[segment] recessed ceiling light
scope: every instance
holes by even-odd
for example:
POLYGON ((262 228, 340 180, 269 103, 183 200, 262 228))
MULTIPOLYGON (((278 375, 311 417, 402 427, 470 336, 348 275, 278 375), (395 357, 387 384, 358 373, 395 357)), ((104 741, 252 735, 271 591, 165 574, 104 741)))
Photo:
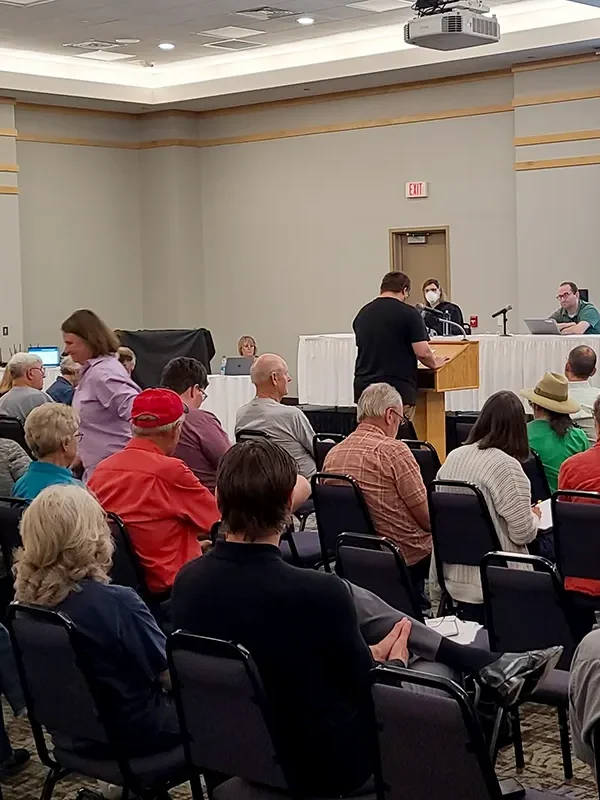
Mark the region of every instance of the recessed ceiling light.
POLYGON ((131 45, 135 44, 140 43, 141 40, 138 38, 118 38, 114 41, 121 45, 131 45))
POLYGON ((301 17, 300 17, 296 20, 298 24, 305 25, 311 25, 315 22, 314 18, 307 16, 303 16, 301 17))
POLYGON ((164 42, 158 45, 158 48, 162 50, 167 51, 173 50, 176 46, 172 43, 164 42))

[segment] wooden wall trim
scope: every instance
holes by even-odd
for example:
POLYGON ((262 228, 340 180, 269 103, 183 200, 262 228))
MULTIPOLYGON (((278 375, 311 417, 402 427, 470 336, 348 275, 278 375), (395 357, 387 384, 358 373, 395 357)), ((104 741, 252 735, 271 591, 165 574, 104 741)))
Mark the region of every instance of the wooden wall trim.
POLYGON ((547 144, 569 142, 600 139, 600 129, 594 130, 587 130, 559 133, 554 133, 520 137, 514 139, 514 147, 547 144))
POLYGON ((529 161, 519 162, 515 162, 514 167, 515 171, 521 171, 547 169, 569 167, 596 165, 600 164, 600 154, 588 156, 580 156, 561 158, 529 161))
POLYGON ((0 137, 10 137, 14 138, 17 137, 17 130, 13 128, 8 128, 4 129, 0 129, 0 137))
POLYGON ((19 172, 19 168, 17 164, 0 164, 0 172, 11 173, 17 173, 19 172))
POLYGON ((514 98, 512 104, 514 108, 550 104, 580 100, 600 98, 600 89, 587 89, 579 91, 572 91, 545 95, 514 98))
POLYGON ((0 195, 15 195, 19 193, 19 191, 18 187, 14 186, 0 186, 0 195))
POLYGON ((513 73, 517 73, 524 72, 575 65, 584 63, 599 62, 599 58, 594 54, 582 54, 573 56, 567 56, 537 61, 523 62, 513 65, 511 69, 513 73))
POLYGON ((330 133, 342 132, 417 123, 512 112, 510 104, 497 105, 458 109, 437 112, 416 114, 393 118, 387 118, 281 130, 206 139, 169 138, 156 140, 133 142, 85 139, 22 133, 18 135, 18 141, 22 142, 100 147, 134 150, 146 150, 167 147, 185 147, 204 148, 237 144, 258 142, 330 133))
POLYGON ((26 102, 16 101, 16 110, 37 111, 45 113, 52 113, 64 115, 78 116, 85 115, 90 116, 90 115, 108 118, 126 120, 137 120, 143 115, 138 113, 115 111, 111 111, 99 109, 90 109, 57 105, 51 105, 26 102))

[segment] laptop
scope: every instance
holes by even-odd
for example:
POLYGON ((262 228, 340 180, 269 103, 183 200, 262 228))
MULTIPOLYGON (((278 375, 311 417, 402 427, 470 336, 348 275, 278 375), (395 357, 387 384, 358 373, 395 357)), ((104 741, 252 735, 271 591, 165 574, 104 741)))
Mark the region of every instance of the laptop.
POLYGON ((254 361, 254 357, 232 357, 226 359, 225 371, 225 375, 250 375, 251 368, 254 361))
POLYGON ((528 328, 531 334, 542 335, 554 335, 561 334, 558 325, 554 319, 525 319, 524 321, 528 328))
POLYGON ((58 347, 29 347, 27 352, 39 357, 42 362, 43 366, 51 368, 60 366, 60 351, 58 347))

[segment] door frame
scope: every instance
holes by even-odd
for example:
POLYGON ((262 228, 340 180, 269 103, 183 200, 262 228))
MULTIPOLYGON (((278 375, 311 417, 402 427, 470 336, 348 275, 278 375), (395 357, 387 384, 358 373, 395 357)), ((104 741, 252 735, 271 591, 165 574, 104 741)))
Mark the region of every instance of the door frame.
POLYGON ((390 271, 398 271, 395 266, 395 238, 397 234, 426 233, 445 233, 446 252, 445 265, 446 278, 444 284, 445 295, 451 297, 450 257, 450 225, 436 225, 434 226, 428 226, 393 228, 388 229, 389 243, 390 271))

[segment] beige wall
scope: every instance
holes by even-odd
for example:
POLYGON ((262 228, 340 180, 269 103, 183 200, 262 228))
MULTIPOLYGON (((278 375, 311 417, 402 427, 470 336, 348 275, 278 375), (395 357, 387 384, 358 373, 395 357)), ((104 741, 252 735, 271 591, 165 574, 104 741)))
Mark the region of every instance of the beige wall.
POLYGON ((294 369, 299 334, 348 331, 356 310, 376 293, 380 277, 389 267, 389 228, 450 226, 451 298, 462 305, 465 315, 478 314, 481 332, 496 330, 490 313, 508 302, 513 304, 513 330, 524 316, 543 315, 555 307, 556 282, 568 277, 588 287, 600 301, 600 272, 596 265, 600 164, 600 135, 570 136, 574 132, 594 129, 600 119, 600 79, 595 64, 583 63, 382 94, 333 99, 307 104, 294 103, 243 112, 141 119, 95 115, 59 114, 17 108, 21 261, 25 334, 32 341, 52 341, 62 317, 76 306, 91 305, 116 326, 177 327, 205 325, 213 330, 219 355, 233 353, 239 335, 255 334, 261 350, 278 350, 294 369), (414 202, 403 197, 407 180, 428 180, 431 197, 414 202), (575 157, 587 158, 587 166, 571 166, 575 157), (556 134, 566 134, 567 141, 547 142, 556 134), (548 159, 547 169, 533 168, 548 159), (82 140, 106 147, 83 146, 82 140))

